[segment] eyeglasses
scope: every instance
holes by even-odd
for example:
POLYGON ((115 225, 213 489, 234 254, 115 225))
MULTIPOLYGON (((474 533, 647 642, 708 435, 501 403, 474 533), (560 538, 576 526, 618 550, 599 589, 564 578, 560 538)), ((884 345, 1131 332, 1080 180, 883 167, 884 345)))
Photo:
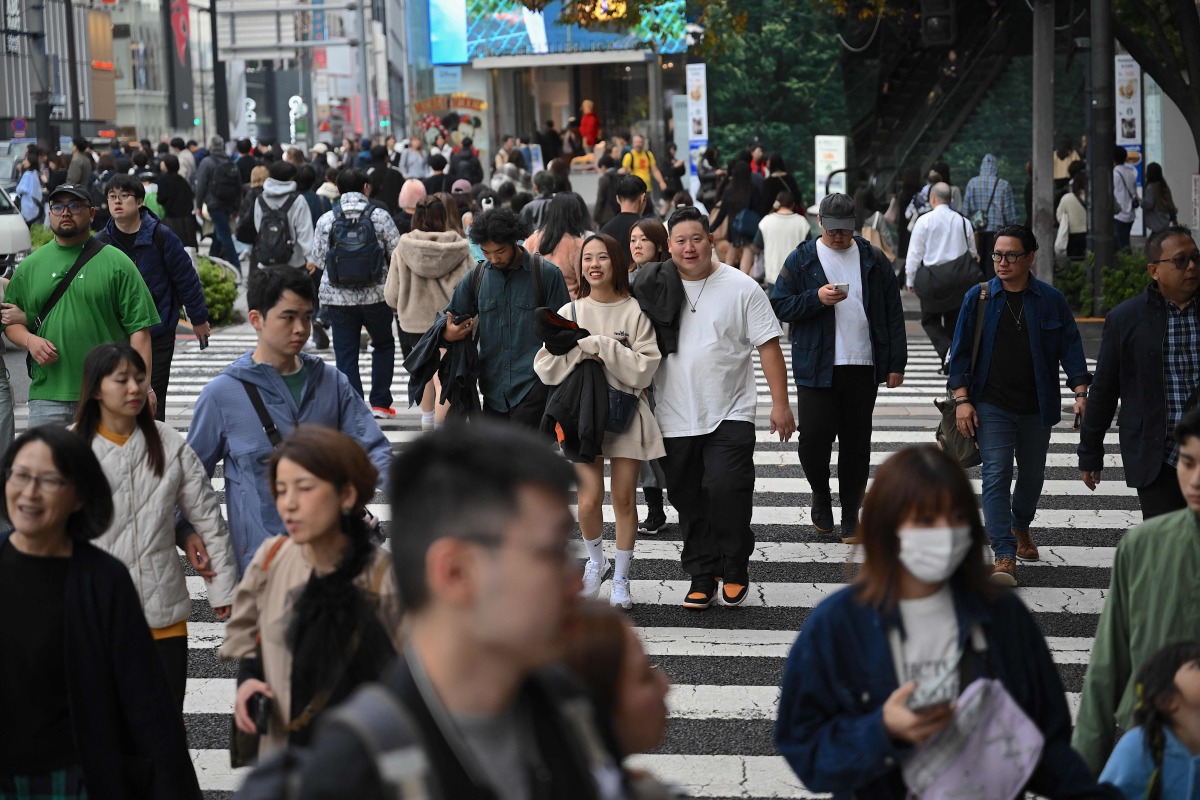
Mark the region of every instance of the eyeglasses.
POLYGON ((135 199, 135 195, 128 193, 111 193, 106 196, 109 201, 118 201, 125 202, 135 199))
POLYGON ((6 480, 11 486, 19 491, 24 490, 32 483, 36 484, 38 489, 47 494, 54 494, 63 489, 70 482, 60 477, 53 475, 37 475, 24 471, 17 471, 10 468, 4 472, 6 480))
POLYGON ((1170 259, 1161 259, 1147 262, 1151 264, 1164 263, 1171 263, 1178 270, 1183 270, 1187 269, 1189 262, 1200 268, 1200 251, 1189 254, 1178 255, 1170 259))
POLYGON ((853 230, 843 229, 826 229, 825 233, 834 237, 844 237, 853 235, 853 230))
POLYGON ((90 204, 79 202, 68 203, 70 204, 56 203, 50 204, 49 209, 50 213, 57 216, 61 216, 69 211, 72 215, 83 213, 91 208, 90 204))
POLYGON ((1014 252, 1003 253, 997 252, 992 252, 990 256, 993 262, 998 263, 1003 261, 1012 264, 1018 262, 1016 261, 1029 253, 1027 251, 1018 253, 1014 252))

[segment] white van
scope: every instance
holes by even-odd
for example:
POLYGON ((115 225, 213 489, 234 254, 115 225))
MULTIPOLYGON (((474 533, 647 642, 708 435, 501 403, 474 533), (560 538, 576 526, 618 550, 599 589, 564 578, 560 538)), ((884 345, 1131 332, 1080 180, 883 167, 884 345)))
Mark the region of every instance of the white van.
POLYGON ((15 200, 0 186, 0 276, 9 277, 19 262, 31 253, 32 247, 29 228, 20 214, 15 200))

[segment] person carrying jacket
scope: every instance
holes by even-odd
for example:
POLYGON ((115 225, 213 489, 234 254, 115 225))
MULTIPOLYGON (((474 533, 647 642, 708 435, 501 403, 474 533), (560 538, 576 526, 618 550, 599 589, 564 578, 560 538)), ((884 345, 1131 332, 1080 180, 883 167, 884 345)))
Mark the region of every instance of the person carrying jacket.
POLYGON ((1126 484, 1136 488, 1144 520, 1186 506, 1175 475, 1180 449, 1173 436, 1176 424, 1200 391, 1200 319, 1197 314, 1197 299, 1200 288, 1200 251, 1191 233, 1184 227, 1171 227, 1152 235, 1147 245, 1150 275, 1154 278, 1143 293, 1123 302, 1106 315, 1096 370, 1082 422, 1078 448, 1079 468, 1083 482, 1094 492, 1104 467, 1104 438, 1119 404, 1118 424, 1121 457, 1126 484))
POLYGON ((197 339, 204 343, 211 334, 207 307, 197 273, 179 237, 150 211, 143 206, 145 191, 141 181, 129 175, 116 175, 105 187, 111 218, 98 237, 126 254, 136 265, 154 300, 162 321, 151 328, 152 370, 149 381, 158 402, 154 415, 158 421, 165 421, 167 396, 181 308, 185 309, 197 339))
POLYGON ((297 196, 297 187, 295 181, 296 167, 288 161, 275 161, 269 167, 270 177, 265 181, 261 198, 254 206, 254 226, 256 231, 261 231, 264 203, 271 208, 277 209, 283 207, 291 197, 296 197, 288 212, 289 229, 293 243, 293 254, 286 264, 293 267, 304 267, 308 260, 306 255, 312 251, 314 243, 314 227, 310 211, 307 204, 297 196))
POLYGON ((838 467, 842 513, 841 539, 848 542, 855 537, 857 514, 867 483, 874 407, 879 384, 895 389, 903 383, 907 359, 907 344, 899 286, 891 264, 880 250, 854 234, 854 200, 837 192, 822 199, 818 219, 823 232, 819 240, 804 242, 788 256, 769 298, 778 319, 791 325, 792 365, 797 394, 799 459, 813 490, 812 523, 819 533, 829 535, 834 527, 830 478, 833 439, 839 440, 838 467))
POLYGON ((257 269, 251 276, 248 293, 249 321, 258 333, 258 347, 235 361, 200 391, 187 439, 211 477, 218 462, 223 462, 228 520, 240 571, 244 571, 263 541, 283 529, 265 475, 273 444, 244 384, 251 384, 258 392, 279 435, 285 437, 297 424, 312 423, 334 428, 354 438, 366 450, 379 472, 379 485, 385 485, 392 449, 370 410, 342 373, 316 356, 301 352, 310 335, 314 291, 307 273, 287 267, 257 269))
MULTIPOLYGON (((225 150, 225 144, 222 137, 214 135, 210 140, 211 153, 195 169, 194 181, 195 191, 196 215, 199 220, 205 205, 214 227, 214 242, 220 244, 221 250, 219 255, 236 267, 239 261, 232 234, 231 215, 237 210, 235 204, 221 199, 216 195, 221 176, 232 164, 225 150)), ((182 166, 185 155, 196 165, 195 157, 184 147, 178 155, 182 166)), ((181 167, 180 176, 187 178, 181 167)))

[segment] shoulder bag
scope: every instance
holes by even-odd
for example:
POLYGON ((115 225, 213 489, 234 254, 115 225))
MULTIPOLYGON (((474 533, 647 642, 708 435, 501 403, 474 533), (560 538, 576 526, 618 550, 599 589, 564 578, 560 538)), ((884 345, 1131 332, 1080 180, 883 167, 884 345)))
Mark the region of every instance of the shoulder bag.
POLYGON ((975 231, 982 231, 987 230, 990 220, 990 210, 993 204, 994 196, 1001 178, 997 176, 995 180, 986 210, 982 210, 976 209, 972 214, 970 219, 972 226, 975 231))
MULTIPOLYGON (((85 243, 79 255, 71 267, 63 276, 48 299, 43 305, 36 318, 27 324, 27 329, 31 335, 36 335, 55 306, 63 296, 74 279, 86 264, 102 251, 106 244, 92 235, 85 243)), ((27 373, 32 379, 34 359, 27 351, 26 358, 27 373)))
POLYGON ((965 292, 979 281, 982 275, 978 261, 971 255, 967 221, 963 217, 964 252, 961 256, 950 261, 931 265, 923 265, 918 269, 914 282, 914 290, 921 302, 922 311, 926 313, 942 313, 954 310, 961 306, 965 292))
MULTIPOLYGON (((953 394, 949 392, 947 398, 938 398, 933 401, 942 416, 936 432, 936 441, 940 449, 956 458, 964 469, 978 466, 982 461, 976 437, 963 435, 957 428, 956 407, 953 394)), ((980 345, 988 296, 988 283, 980 283, 980 294, 977 306, 969 377, 973 375, 980 345)))

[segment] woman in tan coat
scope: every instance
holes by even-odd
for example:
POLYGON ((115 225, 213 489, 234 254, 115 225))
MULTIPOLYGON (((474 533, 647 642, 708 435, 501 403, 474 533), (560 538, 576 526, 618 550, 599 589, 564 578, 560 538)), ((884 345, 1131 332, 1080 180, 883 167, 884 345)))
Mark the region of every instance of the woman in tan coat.
MULTIPOLYGON (((402 354, 407 357, 446 306, 455 287, 474 264, 467 240, 451 228, 449 212, 443 199, 437 194, 423 198, 416 206, 411 231, 400 238, 398 245, 393 252, 384 291, 385 302, 397 312, 402 354)), ((441 388, 436 376, 426 387, 421 403, 423 430, 431 430, 435 424, 435 400, 441 388)), ((437 405, 436 420, 439 425, 444 419, 449 406, 437 405)))
POLYGON ((307 744, 321 712, 346 698, 360 684, 377 679, 401 649, 401 606, 388 554, 373 544, 371 534, 362 519, 366 503, 374 495, 377 472, 360 446, 346 435, 324 427, 302 425, 273 453, 268 476, 278 511, 288 534, 264 541, 238 587, 220 656, 226 660, 241 660, 234 709, 237 728, 248 735, 256 732, 251 699, 260 694, 268 699, 269 722, 260 739, 260 756, 286 744, 307 744))

